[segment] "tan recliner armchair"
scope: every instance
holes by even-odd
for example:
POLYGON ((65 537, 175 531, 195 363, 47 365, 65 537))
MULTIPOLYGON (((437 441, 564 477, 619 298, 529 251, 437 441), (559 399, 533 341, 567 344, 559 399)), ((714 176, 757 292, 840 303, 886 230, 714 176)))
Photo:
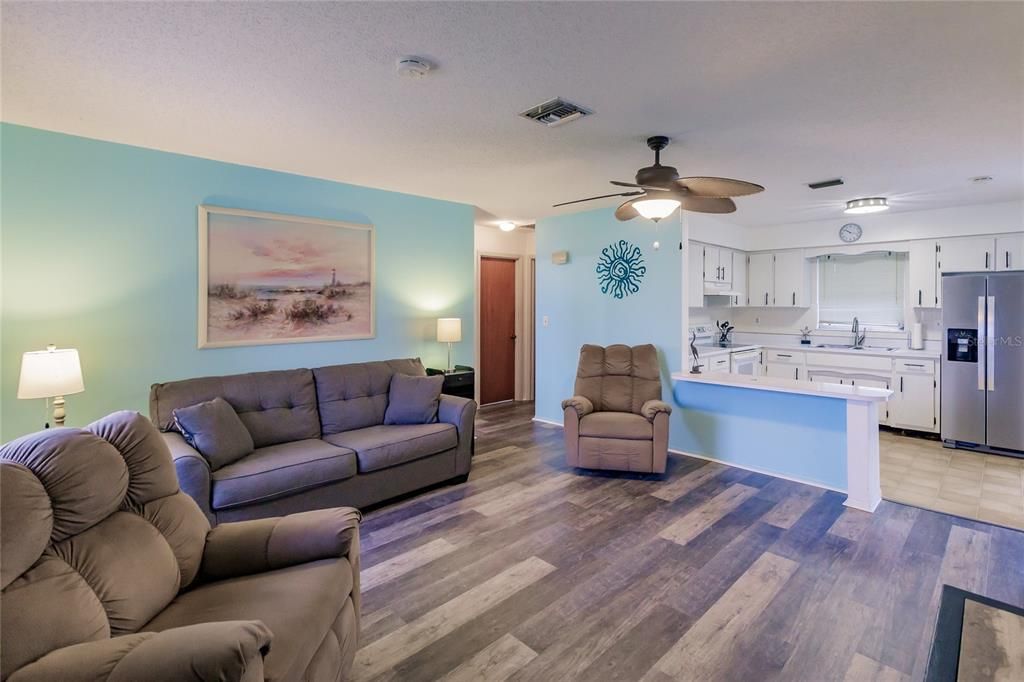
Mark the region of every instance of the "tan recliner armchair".
POLYGON ((581 348, 575 384, 575 396, 562 402, 567 463, 575 467, 649 473, 664 473, 666 468, 669 427, 670 406, 661 400, 662 390, 656 348, 651 344, 637 346, 615 345, 604 347, 588 344, 581 348))
POLYGON ((359 511, 349 508, 323 509, 281 517, 222 524, 213 529, 195 502, 180 490, 170 452, 154 425, 137 413, 119 411, 83 429, 59 428, 30 435, 0 446, 0 573, 2 580, 0 623, 0 679, 16 682, 66 681, 71 682, 256 682, 264 680, 334 682, 349 679, 359 633, 359 511))

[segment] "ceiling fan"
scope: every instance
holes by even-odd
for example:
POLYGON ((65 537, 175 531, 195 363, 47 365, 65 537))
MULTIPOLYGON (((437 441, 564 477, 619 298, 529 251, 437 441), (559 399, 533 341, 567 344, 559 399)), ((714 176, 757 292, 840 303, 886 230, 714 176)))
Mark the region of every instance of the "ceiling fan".
POLYGON ((750 195, 765 190, 761 185, 740 180, 715 177, 692 177, 680 178, 677 168, 660 164, 660 152, 671 142, 666 136, 654 136, 647 139, 647 146, 655 152, 654 165, 638 169, 634 183, 611 181, 615 186, 637 188, 633 191, 602 195, 556 204, 557 207, 599 199, 619 196, 639 198, 627 200, 616 209, 615 215, 618 220, 625 221, 641 216, 656 222, 669 215, 677 208, 690 211, 717 214, 734 212, 737 208, 731 197, 750 195))

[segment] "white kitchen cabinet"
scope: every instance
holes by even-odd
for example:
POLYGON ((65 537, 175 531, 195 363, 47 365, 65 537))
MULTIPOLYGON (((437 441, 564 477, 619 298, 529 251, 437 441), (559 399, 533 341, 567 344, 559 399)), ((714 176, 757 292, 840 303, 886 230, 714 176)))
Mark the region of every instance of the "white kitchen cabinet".
POLYGON ((936 384, 934 375, 927 373, 898 373, 894 375, 893 395, 889 403, 889 421, 892 426, 925 431, 936 431, 936 384))
POLYGON ((937 306, 939 301, 937 286, 937 243, 932 240, 910 241, 908 249, 908 294, 914 307, 925 308, 933 308, 937 306))
POLYGON ((765 350, 764 355, 764 376, 798 380, 807 380, 807 375, 804 352, 796 352, 773 350, 765 350))
POLYGON ((703 277, 705 282, 718 284, 731 283, 733 268, 733 251, 727 248, 711 245, 702 245, 703 251, 703 277))
POLYGON ((971 237, 939 240, 938 263, 938 273, 969 272, 993 270, 995 266, 995 239, 991 237, 971 237))
POLYGON ((748 297, 747 288, 747 271, 746 254, 742 252, 732 251, 732 284, 731 289, 734 293, 732 305, 737 306, 746 306, 748 297))
POLYGON ((1024 233, 1019 233, 996 237, 995 256, 995 269, 1000 271, 1011 270, 1020 270, 1024 269, 1024 233))
POLYGON ((807 288, 806 283, 806 263, 802 251, 785 251, 774 254, 773 277, 773 297, 774 305, 778 307, 806 307, 807 288))
POLYGON ((704 361, 704 371, 708 373, 730 373, 730 357, 728 353, 721 354, 712 356, 704 361))
POLYGON ((687 261, 687 275, 688 303, 689 307, 704 307, 703 254, 703 245, 695 242, 689 242, 689 251, 687 261))
POLYGON ((755 253, 748 256, 747 281, 748 305, 755 307, 766 307, 772 305, 771 301, 773 281, 773 253, 755 253))

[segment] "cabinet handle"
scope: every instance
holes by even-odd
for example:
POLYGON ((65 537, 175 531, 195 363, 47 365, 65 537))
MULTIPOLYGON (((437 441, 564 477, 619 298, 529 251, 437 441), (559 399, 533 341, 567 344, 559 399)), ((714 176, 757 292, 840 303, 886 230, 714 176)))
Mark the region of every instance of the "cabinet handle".
POLYGON ((918 305, 921 306, 922 304, 923 290, 920 290, 919 288, 919 300, 918 305))
POLYGON ((987 250, 985 256, 985 269, 988 270, 990 266, 990 254, 987 250))
POLYGON ((1005 253, 1005 268, 1008 269, 1010 268, 1010 252, 1007 250, 1005 253))
POLYGON ((766 291, 765 296, 765 306, 769 305, 768 304, 768 294, 766 291))
POLYGON ((909 363, 904 363, 904 366, 911 367, 919 367, 923 368, 924 366, 923 364, 909 363))
POLYGON ((795 368, 795 379, 798 380, 799 380, 799 367, 795 368))
POLYGON ((787 354, 778 353, 777 356, 778 357, 783 357, 788 358, 792 357, 791 355, 787 354))
POLYGON ((796 304, 796 292, 793 292, 792 297, 792 305, 795 306, 796 304))
POLYGON ((900 392, 902 393, 904 389, 904 379, 901 375, 900 380, 900 392))

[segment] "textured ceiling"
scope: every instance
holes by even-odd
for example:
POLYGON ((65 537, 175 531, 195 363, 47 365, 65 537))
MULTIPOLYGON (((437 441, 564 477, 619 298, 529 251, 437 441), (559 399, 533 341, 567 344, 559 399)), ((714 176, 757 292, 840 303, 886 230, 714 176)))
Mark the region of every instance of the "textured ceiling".
MULTIPOLYGON (((642 141, 651 133, 674 138, 663 159, 683 173, 739 177, 766 185, 766 193, 740 200, 735 222, 750 226, 839 217, 842 200, 865 195, 887 195, 896 211, 1022 198, 1024 189, 1024 4, 967 2, 458 3, 89 3, 2 3, 2 119, 11 123, 475 204, 482 215, 523 221, 580 208, 550 209, 552 203, 613 191, 608 179, 630 180, 634 170, 652 160, 642 141), (550 130, 516 116, 519 110, 559 95, 594 109, 595 116, 550 130), (432 59, 439 68, 421 81, 395 76, 395 58, 412 53, 432 59), (847 186, 811 192, 803 184, 839 176, 847 186), (981 186, 967 180, 976 174, 995 177, 981 186)), ((616 205, 613 199, 583 206, 616 205)))

